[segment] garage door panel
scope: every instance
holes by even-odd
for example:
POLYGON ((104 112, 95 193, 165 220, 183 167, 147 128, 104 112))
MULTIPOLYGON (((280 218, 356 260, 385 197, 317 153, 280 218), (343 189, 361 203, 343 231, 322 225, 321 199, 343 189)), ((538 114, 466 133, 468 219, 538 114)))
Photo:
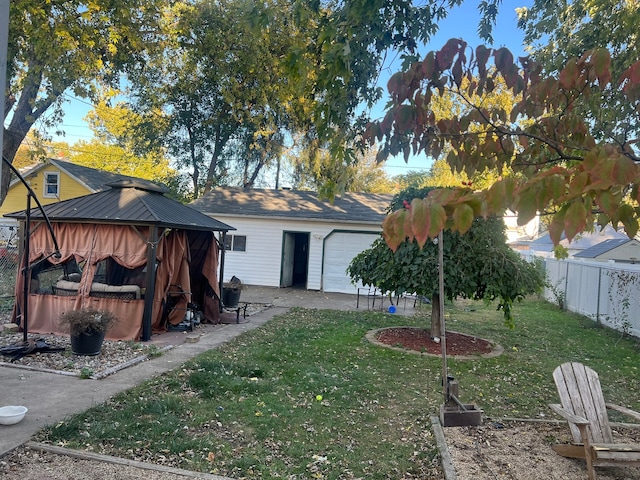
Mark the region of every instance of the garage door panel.
POLYGON ((364 250, 368 249, 371 245, 379 236, 378 234, 362 233, 342 233, 333 234, 327 238, 325 245, 323 271, 323 290, 327 292, 352 293, 356 292, 356 287, 351 282, 346 270, 352 259, 358 254, 364 250))

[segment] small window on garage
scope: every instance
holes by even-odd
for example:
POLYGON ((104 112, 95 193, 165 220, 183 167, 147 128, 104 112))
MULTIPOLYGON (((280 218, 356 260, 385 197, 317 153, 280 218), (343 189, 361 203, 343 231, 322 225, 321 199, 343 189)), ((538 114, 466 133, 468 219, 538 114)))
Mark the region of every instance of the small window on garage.
POLYGON ((246 236, 242 235, 227 235, 225 238, 225 250, 230 251, 242 251, 242 252, 246 251, 246 236))
POLYGON ((60 176, 59 172, 44 172, 44 192, 43 196, 46 198, 54 198, 59 197, 60 189, 60 176))

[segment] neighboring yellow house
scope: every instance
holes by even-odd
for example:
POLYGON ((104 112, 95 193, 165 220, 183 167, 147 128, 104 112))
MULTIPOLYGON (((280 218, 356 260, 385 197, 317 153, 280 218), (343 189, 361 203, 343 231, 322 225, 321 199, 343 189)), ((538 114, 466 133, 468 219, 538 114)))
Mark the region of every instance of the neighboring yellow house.
MULTIPOLYGON (((125 179, 135 179, 133 177, 117 174, 82 166, 60 160, 48 159, 25 172, 21 174, 29 184, 40 202, 45 205, 105 190, 109 188, 106 184, 125 179)), ((26 210, 27 190, 18 178, 12 180, 6 197, 0 208, 0 224, 15 224, 14 220, 1 217, 6 214, 26 210)), ((156 185, 151 182, 135 178, 137 182, 147 182, 151 185, 156 185)), ((32 209, 37 207, 36 203, 32 201, 32 209)))

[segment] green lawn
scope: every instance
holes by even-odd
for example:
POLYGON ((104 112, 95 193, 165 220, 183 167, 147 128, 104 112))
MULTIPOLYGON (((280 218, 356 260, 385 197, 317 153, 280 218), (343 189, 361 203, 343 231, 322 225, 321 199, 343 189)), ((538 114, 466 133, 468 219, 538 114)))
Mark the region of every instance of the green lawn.
MULTIPOLYGON (((430 478, 438 468, 437 451, 428 420, 442 402, 441 358, 408 354, 371 345, 363 337, 368 330, 393 325, 429 325, 427 315, 408 318, 376 312, 348 312, 295 309, 219 348, 202 355, 180 368, 42 432, 38 439, 77 448, 91 448, 95 451, 239 478, 430 478)), ((595 327, 592 322, 539 300, 530 300, 516 306, 516 329, 505 328, 501 311, 478 302, 461 302, 446 307, 449 330, 471 333, 500 343, 506 351, 500 357, 473 361, 448 360, 450 373, 460 381, 460 398, 466 403, 477 403, 490 416, 542 418, 551 416, 547 403, 557 400, 550 372, 560 363, 579 359, 599 372, 607 400, 640 409, 640 350, 637 340, 623 338, 617 333, 595 327)))

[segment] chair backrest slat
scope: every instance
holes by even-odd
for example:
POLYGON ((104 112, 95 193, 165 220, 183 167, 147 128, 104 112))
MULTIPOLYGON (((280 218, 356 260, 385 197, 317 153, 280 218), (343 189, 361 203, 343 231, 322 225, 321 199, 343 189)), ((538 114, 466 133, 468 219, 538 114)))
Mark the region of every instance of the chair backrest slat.
MULTIPOLYGON (((558 391, 561 403, 564 409, 576 415, 586 418, 590 423, 590 441, 596 443, 613 443, 612 434, 607 415, 605 403, 597 373, 590 368, 576 362, 569 362, 561 365, 555 369, 553 375, 558 391)), ((575 425, 569 424, 575 443, 583 443, 578 429, 575 425)))

